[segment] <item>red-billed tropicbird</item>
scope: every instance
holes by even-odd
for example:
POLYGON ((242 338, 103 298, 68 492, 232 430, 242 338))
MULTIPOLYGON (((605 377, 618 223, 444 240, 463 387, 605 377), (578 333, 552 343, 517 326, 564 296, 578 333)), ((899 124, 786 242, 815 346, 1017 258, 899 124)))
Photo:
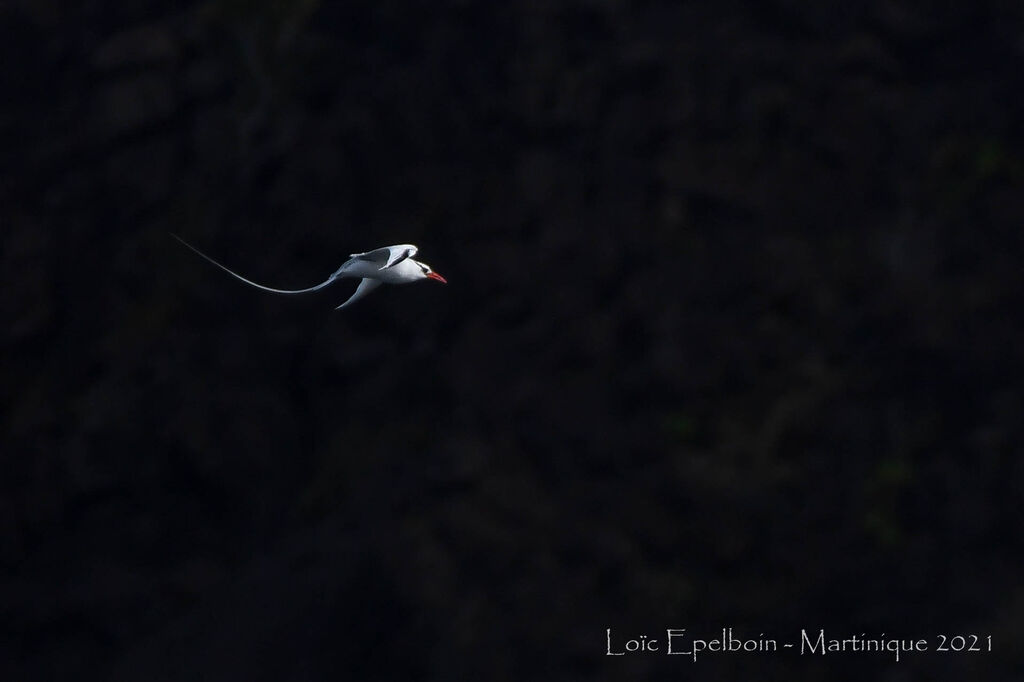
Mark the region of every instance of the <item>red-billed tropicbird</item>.
POLYGON ((201 257, 245 283, 262 290, 280 294, 300 294, 313 292, 323 288, 341 278, 363 278, 350 298, 335 309, 341 309, 368 295, 382 283, 399 284, 409 283, 425 279, 433 279, 446 284, 446 279, 431 269, 429 265, 412 259, 419 249, 413 244, 404 244, 382 247, 368 252, 351 254, 350 259, 343 264, 325 281, 312 287, 298 290, 284 290, 268 287, 252 281, 231 270, 176 235, 172 236, 201 257))

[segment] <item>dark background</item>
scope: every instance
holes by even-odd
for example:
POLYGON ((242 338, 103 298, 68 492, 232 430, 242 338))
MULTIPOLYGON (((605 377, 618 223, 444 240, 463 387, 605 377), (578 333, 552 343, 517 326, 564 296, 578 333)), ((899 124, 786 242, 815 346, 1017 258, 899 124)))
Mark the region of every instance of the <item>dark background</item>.
POLYGON ((217 0, 190 4, 10 2, 0 8, 3 411, 0 423, 0 680, 641 679, 917 680, 1022 679, 1024 645, 1021 272, 1024 169, 1024 11, 1018 1, 829 3, 790 1, 691 3, 564 0, 510 4, 452 0, 428 3, 217 0), (709 654, 698 660, 605 656, 605 628, 620 638, 677 626, 711 639, 722 628, 796 642, 800 630, 913 639, 992 634, 993 653, 890 655, 709 654), (333 312, 355 286, 352 281, 297 299, 253 291, 191 254, 167 234, 174 231, 247 276, 277 288, 319 283, 352 252, 407 241, 451 283, 384 288, 348 310, 333 312))

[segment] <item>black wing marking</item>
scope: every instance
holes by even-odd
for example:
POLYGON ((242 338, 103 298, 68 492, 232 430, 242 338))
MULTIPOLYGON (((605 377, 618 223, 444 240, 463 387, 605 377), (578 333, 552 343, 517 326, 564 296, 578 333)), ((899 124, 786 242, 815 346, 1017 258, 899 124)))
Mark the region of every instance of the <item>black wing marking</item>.
POLYGON ((415 251, 408 248, 403 250, 401 254, 396 258, 381 268, 382 270, 386 267, 393 267, 399 263, 407 259, 413 255, 415 251))
POLYGON ((356 254, 351 254, 352 258, 372 263, 378 265, 381 270, 387 268, 392 267, 415 254, 416 247, 406 246, 400 250, 395 247, 383 247, 368 252, 356 254))

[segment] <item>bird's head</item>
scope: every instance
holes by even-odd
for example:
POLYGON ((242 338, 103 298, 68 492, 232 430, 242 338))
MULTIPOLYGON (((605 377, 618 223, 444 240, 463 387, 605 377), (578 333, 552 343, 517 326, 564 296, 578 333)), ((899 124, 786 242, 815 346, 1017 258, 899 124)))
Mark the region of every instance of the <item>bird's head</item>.
POLYGON ((418 266, 421 273, 421 278, 426 278, 433 279, 446 284, 447 280, 442 276, 436 272, 427 264, 417 261, 412 261, 418 266))

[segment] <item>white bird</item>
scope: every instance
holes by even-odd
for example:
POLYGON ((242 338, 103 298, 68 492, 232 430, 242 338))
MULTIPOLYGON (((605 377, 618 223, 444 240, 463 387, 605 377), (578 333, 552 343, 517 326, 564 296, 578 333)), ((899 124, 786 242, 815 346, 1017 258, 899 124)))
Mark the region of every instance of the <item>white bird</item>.
POLYGON ((432 279, 444 283, 448 282, 445 278, 431 269, 429 265, 412 259, 419 249, 413 244, 404 244, 382 247, 368 252, 351 254, 349 260, 344 263, 325 281, 312 287, 296 290, 285 290, 273 288, 256 283, 231 270, 176 235, 172 234, 174 238, 201 257, 243 282, 259 289, 273 293, 294 295, 314 292, 327 286, 340 278, 362 278, 360 283, 350 298, 336 308, 341 309, 368 295, 382 283, 399 284, 409 283, 425 279, 432 279))

